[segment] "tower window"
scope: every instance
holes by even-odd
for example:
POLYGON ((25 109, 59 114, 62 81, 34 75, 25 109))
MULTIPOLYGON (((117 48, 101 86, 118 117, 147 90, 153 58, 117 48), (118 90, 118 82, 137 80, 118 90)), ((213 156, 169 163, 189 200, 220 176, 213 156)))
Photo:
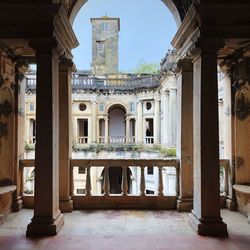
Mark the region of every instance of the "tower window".
POLYGON ((96 44, 97 53, 104 53, 105 45, 104 47, 104 42, 100 41, 97 41, 96 44))
POLYGON ((107 32, 108 30, 109 32, 109 24, 110 23, 105 22, 101 23, 101 31, 107 32))

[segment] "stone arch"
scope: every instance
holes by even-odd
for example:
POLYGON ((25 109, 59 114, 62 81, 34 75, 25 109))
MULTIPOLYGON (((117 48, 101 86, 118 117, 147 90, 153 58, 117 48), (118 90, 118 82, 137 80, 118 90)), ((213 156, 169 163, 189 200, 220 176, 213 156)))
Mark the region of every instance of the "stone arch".
POLYGON ((110 105, 107 109, 107 113, 109 118, 109 137, 110 143, 124 143, 126 139, 126 124, 125 126, 127 110, 125 106, 121 104, 118 103, 110 105))
MULTIPOLYGON (((176 22, 177 27, 180 27, 182 21, 188 9, 188 7, 190 7, 192 3, 192 0, 161 0, 168 8, 172 14, 176 22)), ((71 6, 65 5, 68 7, 67 9, 70 23, 73 24, 75 18, 79 11, 84 5, 88 0, 78 0, 73 2, 71 6)), ((64 0, 64 1, 66 5, 67 0, 64 0)))
POLYGON ((106 111, 107 115, 110 111, 111 110, 115 108, 119 108, 122 109, 125 113, 126 114, 128 113, 128 109, 125 104, 120 103, 116 102, 114 103, 113 103, 107 106, 106 111))

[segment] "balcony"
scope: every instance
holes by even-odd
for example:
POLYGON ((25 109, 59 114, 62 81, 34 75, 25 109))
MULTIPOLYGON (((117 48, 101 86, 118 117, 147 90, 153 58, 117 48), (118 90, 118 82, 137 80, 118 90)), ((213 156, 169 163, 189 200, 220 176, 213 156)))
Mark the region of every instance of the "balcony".
MULTIPOLYGON (((107 91, 111 90, 118 91, 123 91, 133 92, 139 90, 153 89, 160 86, 160 80, 159 82, 160 76, 158 75, 148 75, 139 77, 135 75, 135 76, 127 78, 125 77, 121 78, 100 78, 89 76, 91 77, 81 77, 80 78, 78 74, 74 74, 72 80, 72 91, 84 90, 95 91, 107 91)), ((31 76, 26 79, 26 91, 35 92, 36 90, 36 77, 31 76)))
MULTIPOLYGON (((178 159, 87 159, 72 159, 70 165, 70 193, 73 199, 74 209, 164 209, 176 209, 176 204, 180 190, 180 172, 178 159), (112 181, 110 173, 112 169, 120 170, 121 176, 121 184, 118 193, 112 192, 112 181), (151 177, 146 172, 149 167, 153 168, 155 173, 154 183, 157 187, 154 194, 147 194, 146 189, 147 183, 151 177), (75 188, 76 181, 81 182, 81 189, 85 191, 80 195, 75 188), (76 173, 76 169, 81 169, 84 176, 77 180, 76 173), (135 185, 139 188, 130 188, 135 185), (100 174, 95 176, 98 170, 100 174), (131 175, 128 173, 133 169, 131 175)), ((32 208, 34 200, 34 175, 35 161, 32 159, 24 159, 20 161, 20 175, 21 177, 20 186, 23 202, 25 208, 32 208)), ((228 194, 229 186, 228 181, 228 160, 220 160, 221 172, 220 181, 221 203, 221 207, 225 207, 226 198, 228 194)))

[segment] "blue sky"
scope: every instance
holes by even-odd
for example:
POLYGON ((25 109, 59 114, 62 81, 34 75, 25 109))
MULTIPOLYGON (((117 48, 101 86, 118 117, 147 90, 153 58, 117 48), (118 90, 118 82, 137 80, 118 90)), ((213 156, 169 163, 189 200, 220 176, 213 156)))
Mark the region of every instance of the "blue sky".
POLYGON ((90 64, 92 59, 91 28, 90 17, 100 17, 106 14, 111 17, 120 17, 121 30, 119 34, 119 71, 130 71, 138 66, 140 61, 144 61, 147 63, 159 63, 164 56, 167 50, 171 47, 170 43, 177 29, 173 16, 166 6, 159 0, 88 0, 88 1, 79 12, 74 22, 73 27, 78 39, 80 46, 73 51, 74 61, 78 69, 90 69, 90 64))

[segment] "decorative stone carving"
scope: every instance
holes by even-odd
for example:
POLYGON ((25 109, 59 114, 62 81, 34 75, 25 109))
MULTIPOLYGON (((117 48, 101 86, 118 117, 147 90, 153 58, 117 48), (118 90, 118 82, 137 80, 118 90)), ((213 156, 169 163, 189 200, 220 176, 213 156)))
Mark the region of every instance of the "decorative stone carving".
POLYGON ((232 104, 232 109, 239 120, 244 120, 250 113, 250 58, 248 56, 250 49, 250 44, 244 48, 239 49, 229 56, 225 58, 225 60, 221 63, 221 67, 226 67, 228 72, 231 76, 232 80, 232 100, 235 100, 232 104))

